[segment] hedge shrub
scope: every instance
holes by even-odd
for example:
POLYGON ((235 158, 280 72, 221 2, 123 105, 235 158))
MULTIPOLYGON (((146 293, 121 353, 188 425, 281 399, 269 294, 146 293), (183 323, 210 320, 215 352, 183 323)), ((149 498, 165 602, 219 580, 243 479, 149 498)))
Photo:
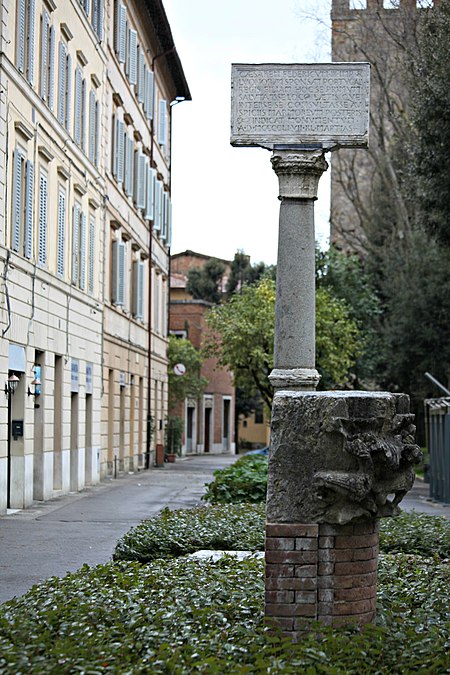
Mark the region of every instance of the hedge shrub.
POLYGON ((61 579, 53 578, 31 590, 23 598, 0 605, 0 672, 4 675, 34 675, 80 673, 163 673, 167 674, 214 673, 268 673, 345 674, 444 673, 450 668, 448 598, 450 566, 438 561, 405 554, 380 556, 378 624, 360 632, 351 628, 331 629, 320 627, 320 634, 306 635, 298 645, 267 633, 263 619, 263 566, 260 561, 250 560, 240 563, 228 558, 213 564, 183 559, 155 561, 148 565, 126 562, 86 567, 61 579))
POLYGON ((213 503, 258 503, 265 502, 267 489, 268 460, 265 455, 246 455, 240 458, 232 465, 214 472, 214 480, 206 485, 206 490, 203 500, 213 503))

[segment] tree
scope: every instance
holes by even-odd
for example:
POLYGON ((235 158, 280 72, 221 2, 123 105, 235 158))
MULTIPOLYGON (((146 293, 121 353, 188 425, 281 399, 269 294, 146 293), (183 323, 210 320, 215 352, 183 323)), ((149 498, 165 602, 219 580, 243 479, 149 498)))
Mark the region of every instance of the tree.
POLYGON ((242 288, 244 284, 255 284, 262 276, 267 276, 271 278, 275 278, 276 270, 275 266, 267 265, 263 262, 256 263, 252 265, 250 262, 250 256, 246 255, 243 251, 237 251, 231 264, 230 274, 227 281, 227 293, 228 295, 242 288))
MULTIPOLYGON (((254 285, 245 285, 239 293, 233 294, 227 303, 212 308, 207 317, 207 321, 210 331, 205 341, 204 349, 207 356, 217 356, 220 365, 233 372, 235 384, 251 396, 258 389, 264 402, 270 407, 272 402, 273 392, 268 376, 273 368, 273 358, 275 307, 275 283, 272 279, 264 278, 254 285)), ((345 303, 335 298, 324 288, 319 288, 316 297, 317 339, 317 367, 323 378, 323 385, 327 386, 343 384, 353 363, 360 350, 359 332, 355 322, 351 317, 345 303)))
POLYGON ((215 258, 210 258, 202 267, 189 269, 186 290, 196 299, 200 299, 215 304, 220 302, 223 296, 223 292, 221 287, 222 283, 222 279, 225 272, 225 265, 219 260, 215 258))
POLYGON ((170 336, 169 339, 168 354, 169 366, 168 374, 169 392, 169 411, 173 411, 179 403, 183 402, 185 398, 199 398, 202 394, 208 382, 206 378, 202 377, 200 373, 202 362, 202 357, 199 351, 187 339, 170 336), (175 365, 182 363, 186 369, 185 373, 182 375, 175 374, 174 369, 175 365))

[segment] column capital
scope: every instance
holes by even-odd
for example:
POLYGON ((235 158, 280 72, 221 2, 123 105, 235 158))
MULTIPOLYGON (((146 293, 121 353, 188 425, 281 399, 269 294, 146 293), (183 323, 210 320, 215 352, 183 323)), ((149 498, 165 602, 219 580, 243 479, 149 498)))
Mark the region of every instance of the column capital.
POLYGON ((323 172, 327 170, 328 164, 324 157, 324 153, 322 149, 310 150, 292 150, 274 150, 271 159, 272 166, 279 179, 279 199, 289 198, 292 199, 317 199, 317 192, 319 180, 323 172))

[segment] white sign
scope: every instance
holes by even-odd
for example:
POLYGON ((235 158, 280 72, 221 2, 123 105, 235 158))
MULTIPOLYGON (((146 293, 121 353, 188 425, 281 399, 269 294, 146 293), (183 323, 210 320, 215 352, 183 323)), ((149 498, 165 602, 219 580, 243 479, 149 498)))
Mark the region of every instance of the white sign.
POLYGON ((231 144, 235 146, 260 146, 273 150, 274 146, 293 145, 314 146, 329 150, 342 146, 367 147, 369 122, 369 86, 370 66, 366 63, 334 63, 330 64, 232 64, 231 117, 231 144))
POLYGON ((180 376, 184 375, 186 371, 186 368, 184 364, 180 363, 179 363, 175 365, 173 370, 174 370, 175 375, 180 376))

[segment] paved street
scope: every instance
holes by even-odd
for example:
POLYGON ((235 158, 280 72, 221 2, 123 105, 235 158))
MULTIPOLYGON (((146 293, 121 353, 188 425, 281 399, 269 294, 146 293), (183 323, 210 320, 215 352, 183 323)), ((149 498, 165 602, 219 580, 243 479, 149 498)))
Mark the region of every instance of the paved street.
POLYGON ((62 576, 69 571, 74 571, 85 563, 93 565, 105 562, 110 558, 117 541, 123 534, 146 517, 158 513, 163 507, 178 508, 190 507, 200 502, 204 489, 204 484, 212 479, 212 472, 236 461, 236 456, 222 455, 211 455, 190 458, 156 469, 105 481, 80 493, 75 493, 46 502, 37 502, 33 508, 0 518, 0 603, 22 594, 35 584, 51 576, 62 576))
MULTIPOLYGON (((189 507, 199 503, 204 490, 204 484, 212 478, 213 471, 235 462, 236 456, 212 455, 193 457, 161 468, 122 477, 116 480, 109 480, 83 491, 42 503, 36 503, 33 508, 0 518, 0 602, 22 594, 33 585, 51 576, 62 576, 69 571, 74 571, 85 563, 92 565, 108 561, 119 537, 145 517, 156 514, 164 507, 177 508, 189 507)), ((450 519, 450 507, 427 501, 428 486, 418 480, 415 486, 402 505, 405 510, 413 509, 433 515, 444 515, 450 519)))

